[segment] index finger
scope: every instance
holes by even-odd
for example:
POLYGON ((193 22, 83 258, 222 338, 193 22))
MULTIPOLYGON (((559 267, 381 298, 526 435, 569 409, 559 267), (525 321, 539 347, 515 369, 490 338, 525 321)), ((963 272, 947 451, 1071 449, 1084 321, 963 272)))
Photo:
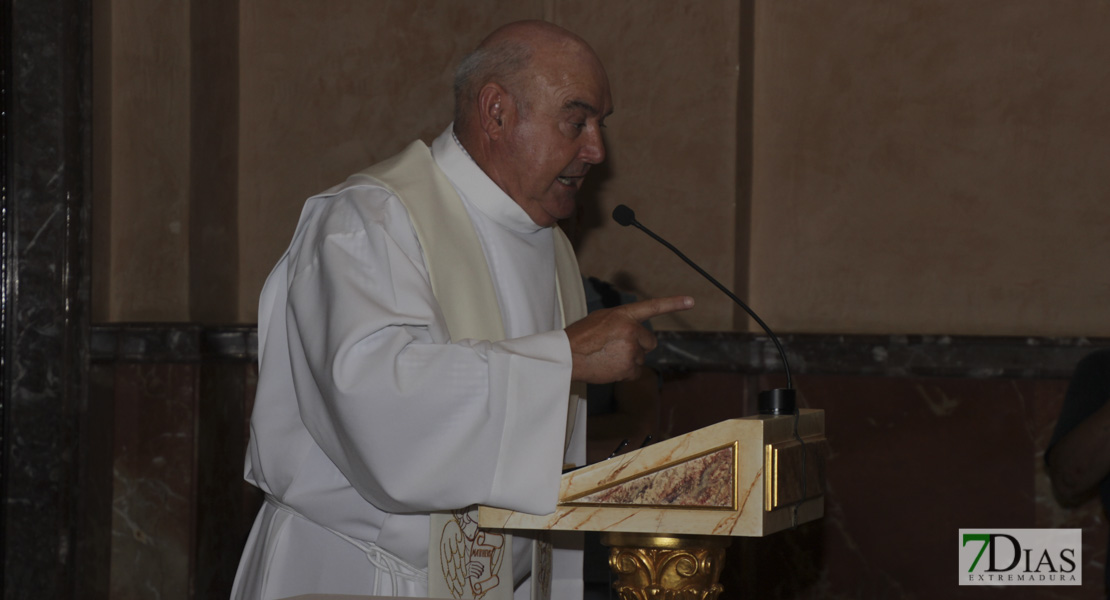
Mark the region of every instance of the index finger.
POLYGON ((658 298, 635 302, 619 306, 630 318, 638 322, 642 322, 656 316, 672 312, 691 309, 694 305, 694 299, 689 296, 671 296, 673 297, 658 298))

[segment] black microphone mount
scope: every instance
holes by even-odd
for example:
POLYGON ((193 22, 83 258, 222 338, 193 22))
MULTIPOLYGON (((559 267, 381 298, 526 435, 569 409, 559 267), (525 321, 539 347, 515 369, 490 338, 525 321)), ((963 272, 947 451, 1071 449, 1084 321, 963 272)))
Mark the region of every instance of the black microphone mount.
POLYGON ((784 367, 787 384, 785 388, 779 388, 760 392, 758 400, 758 409, 760 414, 782 415, 787 414, 795 414, 796 402, 796 393, 792 384, 792 378, 786 354, 778 338, 759 316, 733 293, 675 247, 637 221, 633 210, 622 204, 613 209, 612 217, 619 224, 623 226, 633 225, 670 250, 729 297, 760 325, 774 344, 777 349, 784 367))

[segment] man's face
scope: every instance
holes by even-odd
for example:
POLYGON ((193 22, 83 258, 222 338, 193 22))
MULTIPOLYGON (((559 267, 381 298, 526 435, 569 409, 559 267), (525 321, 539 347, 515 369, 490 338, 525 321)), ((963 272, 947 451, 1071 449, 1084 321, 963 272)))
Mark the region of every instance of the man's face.
POLYGON ((603 69, 594 56, 579 52, 568 52, 547 56, 534 56, 529 76, 523 79, 514 101, 522 107, 506 124, 505 141, 497 157, 497 182, 525 211, 537 225, 550 226, 574 213, 576 196, 590 167, 603 161, 605 153, 602 131, 604 119, 613 110, 608 81, 603 69))

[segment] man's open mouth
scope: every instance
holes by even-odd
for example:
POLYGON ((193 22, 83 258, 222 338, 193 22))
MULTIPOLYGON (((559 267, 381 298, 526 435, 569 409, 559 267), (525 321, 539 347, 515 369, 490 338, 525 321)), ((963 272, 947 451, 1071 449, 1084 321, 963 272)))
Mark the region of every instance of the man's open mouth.
POLYGON ((575 176, 559 176, 555 179, 560 183, 567 186, 573 187, 577 187, 585 177, 585 174, 581 175, 575 176))

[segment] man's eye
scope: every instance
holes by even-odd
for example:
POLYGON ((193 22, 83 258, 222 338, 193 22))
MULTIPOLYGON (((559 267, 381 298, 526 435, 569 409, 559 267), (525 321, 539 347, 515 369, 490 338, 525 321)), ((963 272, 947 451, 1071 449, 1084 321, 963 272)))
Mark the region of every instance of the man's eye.
POLYGON ((582 122, 584 123, 572 123, 575 129, 580 130, 582 130, 586 125, 586 123, 582 122))

